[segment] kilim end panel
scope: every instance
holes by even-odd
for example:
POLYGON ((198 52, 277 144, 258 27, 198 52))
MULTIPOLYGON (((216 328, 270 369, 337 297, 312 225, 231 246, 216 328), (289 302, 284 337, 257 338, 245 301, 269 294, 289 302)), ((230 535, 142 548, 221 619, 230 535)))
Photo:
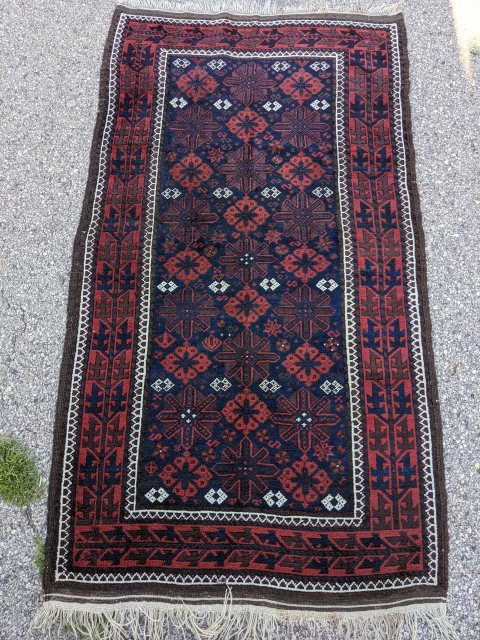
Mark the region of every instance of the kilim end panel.
POLYGON ((74 251, 67 334, 56 423, 44 588, 47 601, 87 603, 138 602, 215 606, 222 603, 227 589, 235 606, 321 613, 444 603, 446 585, 446 540, 440 423, 431 348, 423 245, 410 130, 405 32, 402 18, 332 15, 254 17, 181 15, 117 8, 104 59, 98 122, 93 146, 88 190, 74 251))

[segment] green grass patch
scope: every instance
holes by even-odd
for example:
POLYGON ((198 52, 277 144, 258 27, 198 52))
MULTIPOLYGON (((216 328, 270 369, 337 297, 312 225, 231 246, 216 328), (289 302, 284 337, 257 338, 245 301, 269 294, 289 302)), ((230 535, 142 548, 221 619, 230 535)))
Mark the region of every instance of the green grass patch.
POLYGON ((23 508, 28 524, 32 530, 34 535, 36 550, 34 562, 42 577, 44 562, 45 542, 40 536, 37 528, 33 520, 31 505, 43 495, 44 489, 41 483, 41 476, 35 461, 26 444, 10 436, 0 436, 0 499, 16 507, 23 508))
POLYGON ((0 440, 0 498, 4 501, 18 507, 25 507, 41 497, 44 491, 40 483, 41 476, 35 461, 28 448, 24 443, 10 436, 2 436, 0 440))

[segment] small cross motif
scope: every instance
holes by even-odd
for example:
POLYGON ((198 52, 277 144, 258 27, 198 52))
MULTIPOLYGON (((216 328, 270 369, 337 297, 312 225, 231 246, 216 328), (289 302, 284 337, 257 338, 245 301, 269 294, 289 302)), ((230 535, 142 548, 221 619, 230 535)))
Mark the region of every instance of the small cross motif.
POLYGON ((192 409, 188 409, 183 413, 181 414, 181 418, 184 419, 187 424, 189 424, 198 416, 194 413, 193 413, 192 409))
POLYGON ((303 412, 296 418, 296 422, 303 428, 307 427, 313 420, 307 413, 303 412))

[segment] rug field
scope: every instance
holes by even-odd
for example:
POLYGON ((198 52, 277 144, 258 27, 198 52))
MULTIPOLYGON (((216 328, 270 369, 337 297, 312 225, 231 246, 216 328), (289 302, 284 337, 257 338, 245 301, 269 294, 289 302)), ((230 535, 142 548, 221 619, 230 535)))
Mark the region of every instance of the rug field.
POLYGON ((341 638, 415 638, 422 624, 436 638, 455 638, 446 616, 446 524, 441 429, 431 343, 423 243, 410 125, 405 27, 401 15, 322 14, 256 15, 176 13, 119 7, 115 13, 102 68, 99 113, 92 149, 89 183, 74 249, 66 339, 56 420, 44 582, 45 600, 33 626, 67 625, 93 638, 169 639, 181 628, 199 638, 274 639, 286 624, 304 626, 310 634, 334 628, 341 638))

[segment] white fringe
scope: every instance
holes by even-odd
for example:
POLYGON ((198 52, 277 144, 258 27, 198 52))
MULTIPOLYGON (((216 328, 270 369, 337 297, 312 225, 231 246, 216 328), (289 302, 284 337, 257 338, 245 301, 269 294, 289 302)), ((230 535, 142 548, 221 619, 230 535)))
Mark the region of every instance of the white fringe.
POLYGON ((85 604, 50 600, 44 603, 31 624, 31 628, 51 630, 56 625, 74 632, 76 637, 93 640, 166 640, 183 635, 184 640, 189 636, 199 640, 263 640, 276 640, 282 632, 288 632, 287 637, 295 637, 294 630, 315 639, 324 631, 328 631, 331 639, 335 636, 347 640, 405 640, 406 636, 412 640, 419 640, 419 631, 426 632, 431 640, 460 640, 446 616, 446 607, 444 603, 410 605, 383 610, 328 612, 283 611, 260 606, 248 607, 241 605, 232 605, 230 592, 222 605, 172 605, 156 602, 118 602, 114 604, 85 604))
POLYGON ((400 12, 404 0, 390 4, 379 2, 361 2, 361 0, 350 0, 346 2, 341 0, 285 0, 123 0, 116 0, 119 5, 134 9, 154 9, 178 13, 187 12, 213 14, 225 12, 233 14, 246 15, 267 16, 283 14, 308 13, 348 13, 374 16, 385 15, 394 15, 400 12))

